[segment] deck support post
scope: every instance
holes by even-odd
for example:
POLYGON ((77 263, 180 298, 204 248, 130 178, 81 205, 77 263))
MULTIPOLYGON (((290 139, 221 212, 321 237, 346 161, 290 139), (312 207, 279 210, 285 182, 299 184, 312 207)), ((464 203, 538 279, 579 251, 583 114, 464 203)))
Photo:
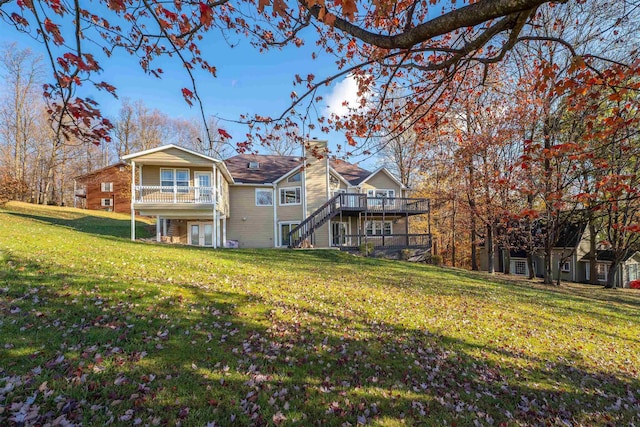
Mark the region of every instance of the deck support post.
POLYGON ((225 215, 222 219, 222 236, 221 247, 226 247, 226 230, 227 232, 226 225, 226 217, 225 215))
POLYGON ((409 216, 408 212, 406 213, 405 224, 406 243, 406 246, 408 249, 410 241, 409 236, 409 222, 408 220, 409 216))
POLYGON ((157 216, 156 219, 156 241, 159 243, 161 240, 161 224, 162 218, 159 216, 157 216))
POLYGON ((134 207, 135 195, 135 161, 132 161, 131 166, 131 240, 135 242, 135 211, 134 207))

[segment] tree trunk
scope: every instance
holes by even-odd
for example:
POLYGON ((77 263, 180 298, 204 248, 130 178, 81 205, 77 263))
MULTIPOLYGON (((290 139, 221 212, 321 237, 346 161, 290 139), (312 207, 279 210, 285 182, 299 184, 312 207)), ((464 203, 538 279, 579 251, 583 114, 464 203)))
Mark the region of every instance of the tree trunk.
POLYGON ((495 250, 493 238, 493 224, 487 224, 486 238, 485 245, 487 249, 488 259, 487 267, 487 271, 492 274, 495 273, 495 265, 494 261, 495 255, 495 250))
POLYGON ((611 264, 609 268, 607 280, 607 282, 605 286, 606 289, 615 289, 617 288, 616 277, 617 276, 616 271, 619 264, 619 261, 618 261, 614 259, 611 264))
POLYGON ((453 212, 451 222, 452 227, 451 234, 451 266, 454 267, 456 266, 456 236, 455 223, 456 211, 455 204, 455 200, 454 198, 453 207, 454 205, 453 212))
POLYGON ((589 246, 589 256, 588 254, 589 262, 589 269, 590 276, 589 284, 598 284, 597 277, 597 255, 596 228, 593 219, 591 219, 588 224, 589 230, 590 239, 589 246))
POLYGON ((510 267, 510 260, 511 262, 510 253, 510 249, 508 248, 504 248, 506 249, 503 249, 505 261, 504 262, 504 266, 503 270, 504 274, 508 275, 511 274, 510 267))
POLYGON ((544 257, 544 284, 550 285, 553 283, 552 270, 552 249, 547 243, 546 245, 544 257))
POLYGON ((475 227, 476 227, 474 214, 472 212, 471 225, 471 267, 472 271, 478 271, 479 269, 477 259, 477 237, 475 227))
POLYGON ((535 278, 535 274, 533 262, 533 254, 528 252, 527 253, 527 257, 528 275, 528 279, 530 279, 530 280, 535 278))

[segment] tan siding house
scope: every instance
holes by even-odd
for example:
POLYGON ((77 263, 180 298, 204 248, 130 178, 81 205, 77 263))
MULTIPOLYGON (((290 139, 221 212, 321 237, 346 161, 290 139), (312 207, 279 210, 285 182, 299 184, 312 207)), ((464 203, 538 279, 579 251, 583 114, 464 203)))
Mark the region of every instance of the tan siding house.
POLYGON ((354 248, 366 242, 376 246, 421 247, 430 246, 430 235, 409 235, 408 222, 410 216, 428 212, 428 200, 405 198, 406 188, 384 167, 372 173, 355 165, 342 161, 330 160, 327 154, 327 141, 308 140, 305 157, 265 155, 238 155, 222 161, 173 145, 166 146, 129 155, 124 158, 131 166, 131 191, 134 195, 130 211, 157 217, 156 240, 202 246, 251 248, 286 247, 321 247, 354 248))

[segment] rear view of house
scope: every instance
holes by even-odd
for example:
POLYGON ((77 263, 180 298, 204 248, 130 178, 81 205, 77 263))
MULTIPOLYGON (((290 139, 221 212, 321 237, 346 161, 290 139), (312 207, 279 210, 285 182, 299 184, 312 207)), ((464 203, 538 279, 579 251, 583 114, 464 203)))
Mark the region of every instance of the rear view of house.
POLYGON ((177 146, 171 145, 128 155, 123 158, 131 164, 131 191, 134 196, 130 211, 157 217, 157 240, 202 246, 264 248, 306 246, 352 248, 368 242, 377 247, 431 247, 429 234, 409 234, 409 217, 429 212, 428 200, 407 198, 407 190, 385 167, 372 172, 346 162, 330 160, 327 154, 327 141, 312 140, 308 144, 305 157, 265 155, 238 155, 222 161, 177 146))

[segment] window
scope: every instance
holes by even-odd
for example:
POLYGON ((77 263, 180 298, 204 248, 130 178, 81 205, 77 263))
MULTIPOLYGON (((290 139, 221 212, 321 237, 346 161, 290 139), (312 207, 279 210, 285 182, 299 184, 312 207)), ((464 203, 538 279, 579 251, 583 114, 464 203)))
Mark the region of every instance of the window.
POLYGON ((597 262, 596 267, 597 280, 602 282, 606 282, 607 280, 607 273, 608 265, 603 263, 598 263, 597 262))
POLYGON ((571 270, 570 266, 570 262, 563 262, 561 266, 561 271, 564 272, 570 272, 571 270))
POLYGON ((106 207, 111 207, 112 205, 112 199, 108 198, 105 198, 101 199, 101 206, 106 207))
POLYGON ((287 183, 288 182, 294 183, 301 182, 301 173, 299 172, 291 176, 287 179, 287 183))
POLYGON ((340 181, 337 177, 332 174, 331 174, 329 179, 330 183, 330 188, 332 189, 336 189, 340 187, 340 181))
POLYGON ((270 189, 255 189, 255 202, 256 206, 273 206, 273 191, 270 189))
POLYGON ((519 275, 526 275, 527 266, 526 265, 526 261, 521 260, 517 260, 514 264, 514 274, 519 275))
POLYGON ((248 168, 251 169, 259 169, 259 162, 255 161, 251 161, 250 163, 249 161, 248 168))
MULTIPOLYGON (((290 244, 289 234, 293 229, 299 225, 299 222, 288 222, 284 223, 280 223, 280 242, 281 246, 289 246, 290 244)), ((295 235, 294 238, 296 237, 295 235)))
POLYGON ((367 221, 365 224, 365 232, 367 236, 371 236, 392 235, 392 221, 367 221))
POLYGON ((113 190, 113 183, 111 182, 102 182, 101 185, 101 191, 104 192, 112 192, 113 190))
POLYGON ((367 197, 386 198, 391 198, 395 197, 395 190, 389 189, 371 189, 367 190, 367 197))
POLYGON ((291 187, 287 188, 280 188, 280 205, 296 205, 301 204, 301 187, 291 187))
POLYGON ((188 169, 164 169, 164 168, 160 170, 160 179, 162 188, 160 192, 173 192, 173 188, 168 187, 179 187, 176 192, 184 193, 188 192, 189 181, 190 173, 188 169))

